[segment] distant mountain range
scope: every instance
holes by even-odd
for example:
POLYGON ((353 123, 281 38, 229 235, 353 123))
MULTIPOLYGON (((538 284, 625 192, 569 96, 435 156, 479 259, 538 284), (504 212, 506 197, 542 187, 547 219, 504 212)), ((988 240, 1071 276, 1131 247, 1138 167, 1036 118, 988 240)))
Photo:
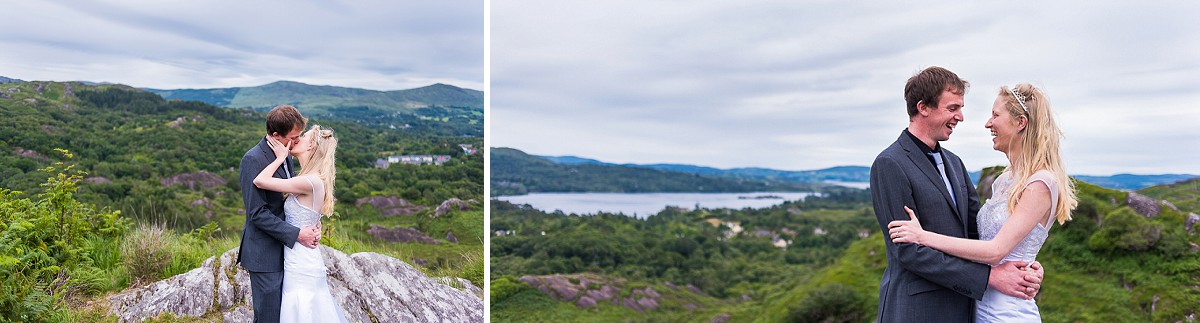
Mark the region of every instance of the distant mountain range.
POLYGON ((265 111, 282 104, 295 105, 305 116, 353 121, 362 124, 403 129, 417 126, 418 131, 431 130, 445 134, 481 137, 483 133, 483 92, 439 83, 414 89, 383 91, 333 86, 313 85, 290 81, 280 81, 260 86, 201 89, 144 89, 166 98, 202 102, 217 106, 239 108, 248 108, 259 111, 265 111))
POLYGON ((805 171, 787 171, 762 168, 745 168, 719 169, 710 167, 681 164, 617 164, 602 162, 597 160, 572 156, 536 156, 558 164, 571 165, 586 164, 646 168, 669 171, 695 174, 739 177, 814 183, 829 181, 852 182, 869 182, 869 167, 857 166, 840 166, 817 170, 805 171))
POLYGON ((628 193, 671 192, 746 192, 769 191, 813 191, 818 185, 790 181, 691 173, 649 168, 584 162, 560 164, 510 148, 491 148, 491 188, 493 196, 506 195, 517 195, 536 192, 605 192, 628 193))
POLYGON ((1116 174, 1118 175, 1106 176, 1073 175, 1076 179, 1097 185, 1103 187, 1122 190, 1138 190, 1149 187, 1166 184, 1170 184, 1200 177, 1200 175, 1184 174, 1139 175, 1129 174, 1116 174))
MULTIPOLYGON (((722 169, 700 166, 680 164, 616 164, 575 156, 536 156, 551 162, 566 165, 576 165, 585 164, 645 168, 694 174, 717 176, 729 176, 739 178, 776 180, 811 183, 824 182, 869 182, 870 167, 862 166, 840 166, 817 170, 801 171, 790 171, 760 168, 744 168, 722 169)), ((1119 174, 1110 176, 1074 175, 1077 179, 1106 188, 1122 190, 1138 190, 1147 187, 1178 182, 1199 177, 1200 175, 1180 174, 1142 175, 1119 174)), ((968 173, 973 183, 977 183, 981 172, 977 171, 968 173)))
POLYGON ((279 81, 262 86, 200 89, 145 89, 168 99, 199 101, 218 106, 259 109, 268 109, 281 104, 289 104, 319 112, 324 112, 338 108, 364 108, 393 112, 412 112, 418 109, 433 106, 450 106, 483 109, 483 92, 439 83, 423 87, 405 90, 381 91, 334 86, 314 85, 290 81, 279 81))
MULTIPOLYGON (((312 85, 290 81, 279 81, 261 86, 199 89, 163 89, 141 88, 169 100, 197 101, 220 107, 246 108, 258 111, 265 111, 282 104, 294 105, 304 114, 309 117, 350 121, 366 125, 400 129, 412 128, 414 132, 445 135, 482 137, 483 133, 483 92, 440 83, 413 89, 384 91, 332 86, 312 85)), ((23 82, 22 80, 0 77, 0 83, 23 82)), ((87 85, 108 84, 85 81, 79 82, 87 85)))

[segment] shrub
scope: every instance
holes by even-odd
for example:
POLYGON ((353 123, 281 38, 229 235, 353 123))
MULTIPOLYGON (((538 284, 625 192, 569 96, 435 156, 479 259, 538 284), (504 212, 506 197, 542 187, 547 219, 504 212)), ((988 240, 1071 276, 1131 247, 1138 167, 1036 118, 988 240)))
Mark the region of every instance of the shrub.
MULTIPOLYGON (((68 298, 76 291, 93 292, 98 290, 98 276, 89 255, 92 251, 87 241, 91 239, 115 239, 123 234, 128 222, 119 216, 119 212, 97 211, 93 205, 78 202, 74 196, 83 173, 74 169, 74 165, 58 162, 41 170, 51 175, 42 186, 46 189, 33 200, 21 197, 23 193, 0 188, 0 320, 32 321, 52 317, 61 309, 60 300, 68 298)), ((69 159, 73 157, 67 150, 57 150, 69 159)))
POLYGON ((490 305, 493 306, 518 293, 524 290, 533 288, 527 284, 518 280, 516 280, 508 276, 505 276, 498 279, 492 280, 490 287, 490 305))
POLYGON ((1152 249, 1162 236, 1162 226, 1144 217, 1137 214, 1129 207, 1123 207, 1104 216, 1103 226, 1088 239, 1088 244, 1092 249, 1106 251, 1120 250, 1129 251, 1144 251, 1152 249))
POLYGON ((158 280, 171 260, 171 256, 168 244, 171 239, 172 231, 168 231, 161 226, 153 225, 142 225, 127 236, 121 248, 125 258, 125 264, 129 271, 130 277, 136 285, 158 280))
POLYGON ((462 272, 459 277, 466 279, 472 282, 472 284, 481 288, 484 286, 484 262, 477 258, 466 255, 463 256, 467 259, 462 272))
POLYGON ((856 293, 849 287, 840 283, 832 283, 811 294, 796 307, 789 311, 787 321, 792 322, 860 322, 867 321, 870 310, 864 306, 864 301, 860 295, 856 293))

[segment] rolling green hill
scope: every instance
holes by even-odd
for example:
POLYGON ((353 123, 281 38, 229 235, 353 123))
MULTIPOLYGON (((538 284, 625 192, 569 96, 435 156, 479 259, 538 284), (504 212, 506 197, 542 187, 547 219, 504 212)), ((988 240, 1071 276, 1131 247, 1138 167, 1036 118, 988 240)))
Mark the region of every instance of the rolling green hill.
POLYGON ((1179 208, 1183 210, 1190 210, 1193 212, 1200 213, 1200 178, 1193 178, 1193 179, 1181 181, 1171 184, 1162 185, 1141 189, 1136 192, 1153 198, 1167 201, 1179 208))
MULTIPOLYGON (((13 308, 31 313, 56 312, 101 300, 104 293, 121 290, 138 281, 162 279, 195 268, 206 258, 237 246, 245 219, 237 171, 242 155, 262 138, 265 114, 251 110, 222 108, 195 101, 166 100, 153 93, 121 85, 89 85, 78 82, 19 82, 0 85, 0 205, 14 207, 32 203, 39 208, 30 214, 53 220, 19 219, 0 221, 0 251, 23 252, 51 246, 69 251, 72 261, 69 268, 52 268, 44 259, 24 258, 16 263, 0 258, 0 270, 5 278, 21 276, 13 267, 37 271, 62 272, 57 282, 41 281, 32 294, 54 292, 51 299, 14 295, 7 284, 0 294, 0 318, 13 316, 13 308), (126 230, 114 230, 86 241, 86 245, 39 242, 49 237, 37 231, 61 226, 68 214, 40 211, 58 204, 116 214, 130 224, 126 230), (162 259, 170 266, 150 269, 148 274, 135 275, 138 259, 122 252, 122 244, 155 231, 147 228, 165 229, 167 238, 152 245, 173 248, 162 259), (85 172, 68 185, 46 185, 63 182, 68 168, 85 172), (56 149, 66 149, 72 157, 56 149)), ((484 231, 484 210, 479 202, 435 218, 434 209, 448 199, 483 201, 483 155, 465 155, 458 144, 482 145, 483 138, 405 132, 312 116, 309 123, 332 129, 339 140, 335 189, 337 215, 326 223, 326 244, 348 252, 372 251, 404 260, 435 276, 459 276, 482 284, 484 231), (414 228, 432 237, 438 244, 388 242, 369 232, 372 226, 414 228), (453 156, 443 165, 393 165, 385 169, 375 168, 376 158, 402 154, 432 154, 453 156), (411 216, 385 216, 383 209, 357 201, 370 197, 401 199, 411 204, 411 216), (446 238, 452 233, 458 242, 446 238)), ((103 223, 86 223, 101 228, 103 223)), ((51 321, 76 320, 45 318, 51 321)))
POLYGON ((310 108, 317 112, 334 107, 365 107, 394 112, 412 112, 417 109, 433 106, 455 106, 482 109, 484 94, 480 91, 466 89, 440 83, 424 87, 404 90, 382 91, 332 86, 314 85, 290 81, 279 81, 261 86, 205 89, 145 89, 168 99, 177 99, 199 101, 219 106, 259 109, 270 108, 280 104, 289 104, 310 108))
POLYGON ((512 148, 492 148, 491 153, 492 195, 516 195, 537 192, 623 192, 630 193, 653 192, 744 192, 767 191, 813 191, 823 185, 791 182, 703 175, 615 165, 574 164, 570 165, 557 164, 512 148))
POLYGON ((448 128, 453 129, 446 135, 461 135, 482 136, 483 92, 444 84, 438 84, 412 89, 389 91, 381 91, 333 86, 313 85, 289 81, 280 81, 260 86, 205 89, 145 89, 168 99, 202 102, 220 107, 247 108, 258 111, 264 111, 281 104, 294 105, 308 116, 351 121, 365 124, 404 129, 416 127, 415 131, 426 132, 431 130, 444 131, 448 128), (429 122, 442 123, 434 127, 420 127, 429 122))

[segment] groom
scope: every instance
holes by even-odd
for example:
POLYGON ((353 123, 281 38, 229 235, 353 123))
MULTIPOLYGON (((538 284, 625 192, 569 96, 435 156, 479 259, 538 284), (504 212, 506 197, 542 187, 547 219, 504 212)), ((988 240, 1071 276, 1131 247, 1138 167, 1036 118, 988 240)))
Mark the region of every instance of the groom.
MULTIPOLYGON (((320 238, 320 224, 300 229, 285 222, 282 193, 259 189, 253 184, 253 180, 276 156, 264 137, 257 145, 245 153, 239 167, 240 182, 246 215, 237 261, 248 271, 251 283, 254 322, 278 322, 279 318, 283 277, 283 246, 291 248, 297 243, 315 249, 320 238)), ((267 135, 289 146, 298 140, 307 122, 297 109, 288 105, 280 105, 268 112, 266 120, 267 135)), ((288 178, 292 177, 291 160, 289 156, 287 160, 273 175, 278 178, 288 178)))
POLYGON ((978 239, 976 215, 981 206, 975 188, 968 181, 968 173, 959 157, 940 146, 940 142, 948 140, 955 127, 963 120, 963 98, 969 84, 950 71, 940 67, 930 67, 909 78, 904 90, 910 124, 892 145, 879 154, 871 167, 870 182, 874 210, 881 229, 885 234, 887 264, 879 289, 878 322, 969 322, 973 320, 976 300, 981 300, 988 285, 1003 293, 1022 298, 1035 296, 1040 287, 1042 275, 1040 267, 1033 273, 1020 269, 1025 263, 1008 262, 994 268, 952 256, 931 248, 909 243, 893 244, 886 226, 893 220, 910 220, 903 208, 907 205, 920 215, 921 224, 925 230, 955 237, 978 239))

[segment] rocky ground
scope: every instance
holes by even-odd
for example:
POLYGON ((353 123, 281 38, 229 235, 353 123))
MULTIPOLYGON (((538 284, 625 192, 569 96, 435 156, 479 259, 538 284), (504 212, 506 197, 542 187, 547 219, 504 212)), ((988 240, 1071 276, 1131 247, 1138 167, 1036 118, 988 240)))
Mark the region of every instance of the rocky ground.
POLYGON ((643 313, 658 310, 667 302, 678 303, 683 309, 694 310, 702 306, 696 299, 700 297, 709 297, 693 285, 677 286, 667 282, 662 292, 653 287, 635 288, 626 287, 626 281, 622 279, 611 279, 592 274, 577 274, 572 275, 524 276, 519 279, 555 300, 574 303, 578 307, 582 309, 594 308, 603 303, 621 306, 643 313))
MULTIPOLYGON (((483 309, 482 290, 463 279, 430 278, 401 260, 370 252, 347 255, 335 249, 322 246, 332 294, 351 322, 483 322, 483 309), (465 286, 463 291, 449 285, 465 286)), ((236 248, 205 261, 202 266, 193 270, 146 286, 130 289, 108 298, 110 313, 119 316, 122 322, 141 321, 167 313, 180 317, 219 317, 226 322, 249 322, 253 317, 248 273, 234 263, 238 252, 236 248)))

